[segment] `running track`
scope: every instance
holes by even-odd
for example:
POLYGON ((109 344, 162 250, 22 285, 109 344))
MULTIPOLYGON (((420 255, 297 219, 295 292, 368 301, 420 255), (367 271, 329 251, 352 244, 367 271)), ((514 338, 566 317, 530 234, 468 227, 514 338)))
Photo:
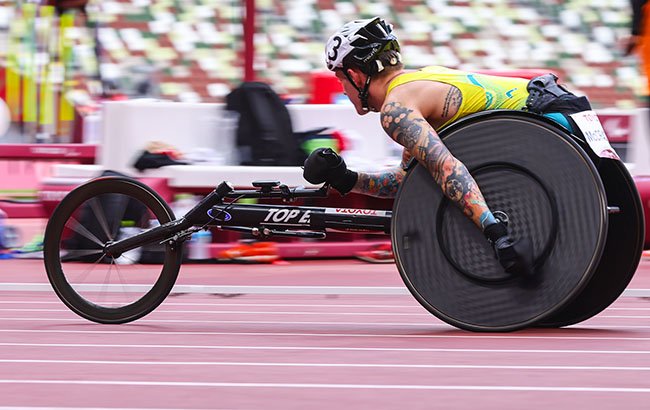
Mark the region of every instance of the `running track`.
POLYGON ((195 289, 198 293, 176 293, 152 314, 129 325, 112 326, 90 323, 69 312, 48 288, 41 261, 0 261, 0 409, 68 408, 173 409, 490 409, 649 409, 650 403, 650 291, 638 291, 650 288, 650 259, 645 258, 625 296, 620 298, 609 309, 588 321, 566 329, 535 329, 503 334, 475 334, 451 328, 428 313, 406 294, 394 265, 373 265, 351 260, 293 262, 283 265, 184 265, 178 282, 181 290, 195 289), (276 286, 329 286, 320 292, 298 287, 295 295, 271 294, 276 286), (238 292, 214 295, 201 284, 238 292))

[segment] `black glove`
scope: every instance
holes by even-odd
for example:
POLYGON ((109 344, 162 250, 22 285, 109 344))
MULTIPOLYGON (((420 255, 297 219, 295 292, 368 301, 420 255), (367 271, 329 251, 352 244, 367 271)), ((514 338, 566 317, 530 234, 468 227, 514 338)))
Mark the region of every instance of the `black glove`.
POLYGON ((528 238, 523 238, 515 241, 508 236, 504 236, 498 240, 493 245, 498 260, 506 272, 515 275, 526 277, 530 277, 535 274, 533 256, 532 241, 528 238))
POLYGON ((308 157, 304 163, 303 178, 313 184, 321 184, 326 182, 343 195, 349 192, 357 182, 358 175, 355 171, 348 170, 343 158, 330 148, 316 148, 308 157))
POLYGON ((516 241, 509 237, 505 223, 498 221, 498 222, 487 226, 484 231, 485 236, 492 245, 494 249, 496 257, 506 272, 515 275, 526 277, 532 276, 535 272, 534 267, 533 250, 532 241, 528 238, 523 238, 516 241))

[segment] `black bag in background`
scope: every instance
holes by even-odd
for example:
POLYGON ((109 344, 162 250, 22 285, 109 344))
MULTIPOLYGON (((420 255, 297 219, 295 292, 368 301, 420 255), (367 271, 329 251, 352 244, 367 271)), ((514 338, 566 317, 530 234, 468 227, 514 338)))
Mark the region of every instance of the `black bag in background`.
POLYGON ((288 109, 280 98, 269 85, 259 82, 245 82, 226 96, 226 109, 239 113, 236 142, 238 147, 240 158, 240 165, 271 166, 292 166, 303 165, 306 155, 301 148, 300 134, 294 134, 288 109))

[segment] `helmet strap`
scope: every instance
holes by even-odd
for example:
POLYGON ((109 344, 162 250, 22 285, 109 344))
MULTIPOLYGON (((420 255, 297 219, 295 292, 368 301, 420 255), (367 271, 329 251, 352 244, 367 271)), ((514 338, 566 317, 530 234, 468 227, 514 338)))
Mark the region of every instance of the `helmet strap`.
POLYGON ((353 80, 349 74, 347 70, 343 70, 345 75, 349 81, 358 92, 360 101, 362 105, 362 109, 365 111, 369 111, 368 96, 369 98, 369 88, 371 79, 371 75, 368 75, 364 85, 363 89, 358 86, 353 80))

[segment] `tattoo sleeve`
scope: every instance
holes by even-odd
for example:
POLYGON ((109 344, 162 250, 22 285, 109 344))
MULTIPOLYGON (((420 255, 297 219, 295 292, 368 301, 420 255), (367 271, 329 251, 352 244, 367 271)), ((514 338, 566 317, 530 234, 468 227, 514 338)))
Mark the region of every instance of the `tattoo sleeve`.
POLYGON ((406 173, 401 167, 394 167, 381 172, 367 173, 359 172, 358 180, 353 190, 353 192, 361 193, 377 197, 390 198, 394 198, 396 195, 399 187, 406 173))
POLYGON ((432 127, 420 114, 397 102, 391 102, 385 105, 381 113, 381 119, 383 128, 390 137, 403 146, 424 166, 428 169, 436 182, 442 189, 443 193, 463 211, 478 227, 482 227, 481 222, 481 216, 490 211, 478 186, 466 167, 452 155, 432 127))
POLYGON ((451 112, 456 112, 459 108, 462 102, 462 95, 459 89, 455 87, 451 87, 446 96, 443 108, 442 114, 442 118, 448 118, 452 117, 451 112))

